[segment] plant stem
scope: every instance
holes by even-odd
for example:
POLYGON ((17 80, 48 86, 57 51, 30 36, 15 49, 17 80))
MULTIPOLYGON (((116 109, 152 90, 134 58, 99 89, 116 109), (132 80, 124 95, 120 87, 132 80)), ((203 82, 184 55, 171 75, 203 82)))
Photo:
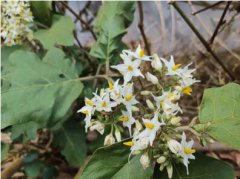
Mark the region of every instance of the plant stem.
POLYGON ((11 178, 11 176, 23 166, 24 162, 24 158, 22 157, 16 159, 10 164, 12 165, 9 165, 6 169, 1 172, 1 178, 3 179, 7 179, 11 178))
POLYGON ((214 7, 224 2, 225 1, 221 1, 217 2, 211 5, 197 11, 191 14, 194 15, 195 15, 209 9, 214 7))
POLYGON ((200 33, 195 27, 189 19, 178 5, 176 2, 172 2, 171 5, 175 6, 174 7, 182 17, 184 20, 192 30, 198 38, 202 43, 206 49, 213 57, 216 61, 228 75, 231 79, 232 80, 233 80, 234 82, 235 78, 229 70, 221 61, 218 57, 213 51, 207 42, 200 33))
POLYGON ((108 75, 99 75, 89 76, 78 78, 78 80, 82 81, 86 81, 93 80, 97 78, 105 78, 107 81, 109 77, 119 77, 119 75, 117 74, 113 74, 111 75, 106 76, 108 75))
POLYGON ((200 136, 200 134, 196 131, 190 127, 188 126, 181 126, 179 127, 178 127, 174 130, 179 131, 183 131, 187 130, 191 132, 197 136, 200 136))

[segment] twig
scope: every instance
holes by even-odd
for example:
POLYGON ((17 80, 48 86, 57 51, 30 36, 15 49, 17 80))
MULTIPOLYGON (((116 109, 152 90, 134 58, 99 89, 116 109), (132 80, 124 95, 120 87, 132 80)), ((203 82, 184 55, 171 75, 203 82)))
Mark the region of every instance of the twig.
POLYGON ((70 11, 80 22, 86 26, 86 27, 90 32, 95 40, 97 39, 96 35, 93 31, 91 27, 82 19, 81 18, 78 14, 71 9, 65 2, 61 1, 59 1, 62 5, 70 11))
POLYGON ((139 18, 138 27, 143 38, 143 39, 148 56, 149 55, 151 54, 150 47, 149 49, 150 44, 148 43, 146 35, 144 31, 143 22, 144 19, 143 14, 142 2, 141 1, 137 1, 138 5, 139 13, 139 18))
POLYGON ((97 78, 103 78, 108 80, 110 76, 111 77, 119 77, 119 75, 117 74, 113 74, 109 75, 108 76, 106 75, 98 75, 83 77, 77 79, 81 81, 86 81, 93 80, 97 78))
POLYGON ((216 61, 228 75, 231 79, 232 81, 233 79, 234 82, 235 78, 225 65, 224 65, 218 57, 213 51, 206 40, 203 37, 200 33, 195 27, 189 19, 185 14, 180 8, 177 4, 176 2, 173 2, 171 3, 178 12, 182 17, 184 20, 192 30, 198 38, 202 43, 206 49, 213 57, 216 61))
POLYGON ((174 129, 177 131, 183 131, 187 130, 193 133, 194 135, 198 136, 202 135, 200 134, 196 131, 190 127, 188 126, 181 126, 174 129))
POLYGON ((214 7, 224 2, 225 1, 221 1, 217 2, 211 5, 204 8, 193 13, 191 14, 194 15, 195 15, 209 9, 214 7))
POLYGON ((219 21, 213 34, 209 41, 209 44, 212 44, 220 28, 223 23, 224 18, 229 7, 231 3, 231 1, 228 1, 226 6, 221 16, 219 21))
POLYGON ((12 165, 9 165, 6 169, 1 172, 1 178, 3 179, 7 179, 11 178, 11 176, 23 166, 24 162, 24 157, 21 157, 16 159, 10 164, 12 165))

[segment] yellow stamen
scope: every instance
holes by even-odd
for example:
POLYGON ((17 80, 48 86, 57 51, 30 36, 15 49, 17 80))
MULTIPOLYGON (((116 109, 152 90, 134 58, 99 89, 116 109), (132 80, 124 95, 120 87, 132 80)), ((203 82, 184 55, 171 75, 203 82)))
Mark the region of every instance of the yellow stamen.
POLYGON ((196 150, 188 148, 185 148, 184 151, 185 154, 192 154, 196 152, 196 150))
POLYGON ((89 113, 86 109, 85 111, 80 112, 84 114, 86 115, 89 115, 89 113))
POLYGON ((164 107, 164 101, 161 101, 160 104, 163 109, 164 107))
POLYGON ((102 106, 104 109, 107 105, 105 101, 102 102, 102 106))
POLYGON ((124 122, 126 122, 130 119, 127 117, 121 117, 117 120, 124 122))
POLYGON ((150 123, 144 123, 146 127, 146 128, 151 129, 155 128, 154 127, 154 124, 150 123))
POLYGON ((130 101, 131 100, 133 96, 132 95, 128 95, 125 97, 126 101, 130 101))
POLYGON ((174 92, 170 92, 167 97, 170 98, 172 98, 174 94, 172 93, 174 92))
POLYGON ((128 65, 128 71, 133 71, 133 67, 130 65, 128 65))
POLYGON ((175 71, 181 67, 181 64, 177 64, 171 68, 173 69, 171 70, 175 71))
POLYGON ((189 95, 191 95, 192 91, 192 88, 188 86, 184 88, 183 87, 182 93, 189 95))
POLYGON ((109 89, 112 90, 113 88, 113 84, 109 81, 108 80, 109 89))
POLYGON ((144 49, 141 49, 139 53, 139 57, 142 58, 144 55, 144 49))
POLYGON ((123 144, 130 147, 134 145, 134 142, 130 141, 126 142, 123 143, 123 144))
POLYGON ((85 103, 90 106, 93 106, 92 101, 88 99, 85 99, 85 103))

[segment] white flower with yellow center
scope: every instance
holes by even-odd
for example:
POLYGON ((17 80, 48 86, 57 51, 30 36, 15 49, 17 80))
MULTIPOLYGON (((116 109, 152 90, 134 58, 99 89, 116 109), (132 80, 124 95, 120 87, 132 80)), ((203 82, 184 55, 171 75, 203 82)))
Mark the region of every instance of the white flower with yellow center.
POLYGON ((96 110, 101 112, 102 111, 108 112, 112 111, 112 108, 118 105, 116 104, 118 103, 111 101, 110 102, 109 91, 107 90, 104 92, 105 93, 99 96, 96 94, 94 94, 96 98, 96 110))
POLYGON ((131 109, 133 105, 137 104, 138 102, 135 98, 135 96, 133 94, 133 84, 131 83, 129 84, 127 84, 123 86, 123 94, 122 92, 123 100, 123 104, 125 105, 128 112, 129 113, 131 114, 132 113, 132 109, 131 109))
POLYGON ((118 84, 119 82, 119 81, 118 79, 115 83, 114 81, 114 85, 112 82, 108 81, 110 96, 112 100, 113 100, 118 104, 120 104, 122 101, 123 100, 122 96, 121 92, 122 94, 122 86, 118 84))
POLYGON ((161 58, 161 59, 164 63, 167 68, 167 72, 166 75, 179 75, 179 74, 181 70, 181 68, 179 68, 183 65, 179 64, 175 64, 173 56, 172 55, 169 61, 165 60, 167 59, 161 58))
POLYGON ((151 61, 151 57, 150 56, 146 56, 144 52, 144 49, 140 47, 142 46, 138 45, 138 47, 135 52, 134 52, 130 50, 123 50, 123 54, 127 55, 128 56, 132 58, 130 59, 139 59, 145 61, 151 61))
POLYGON ((180 93, 188 95, 191 95, 192 91, 191 85, 192 85, 197 82, 201 82, 198 80, 196 80, 192 78, 184 78, 179 81, 180 85, 175 87, 175 89, 179 91, 180 93))
POLYGON ((84 106, 76 112, 80 112, 84 114, 85 114, 85 120, 84 118, 85 123, 85 127, 86 133, 88 128, 90 125, 91 127, 91 118, 95 111, 95 105, 94 107, 95 99, 96 98, 92 98, 91 100, 87 98, 85 98, 85 106, 84 106))
POLYGON ((186 140, 186 136, 184 132, 182 134, 181 147, 182 145, 182 151, 179 153, 180 155, 183 159, 183 163, 185 166, 187 170, 187 174, 189 174, 188 166, 189 162, 188 160, 191 159, 195 159, 195 156, 192 154, 196 152, 196 151, 197 150, 193 149, 192 148, 194 141, 192 140, 188 142, 186 140))
POLYGON ((166 124, 163 122, 160 123, 158 120, 158 112, 155 112, 154 116, 151 120, 145 119, 143 119, 144 124, 146 128, 138 135, 139 138, 146 137, 150 138, 149 139, 150 145, 152 146, 157 133, 160 129, 161 125, 162 126, 166 124))
POLYGON ((122 115, 118 120, 122 122, 123 124, 123 126, 128 127, 130 135, 131 136, 132 135, 131 128, 133 123, 134 125, 135 120, 132 115, 133 114, 126 112, 128 111, 122 111, 122 115))
POLYGON ((144 79, 144 77, 139 68, 141 63, 141 60, 132 60, 128 58, 127 58, 122 61, 125 63, 114 66, 112 66, 110 67, 116 69, 123 75, 124 79, 124 84, 127 84, 130 80, 131 82, 132 77, 142 76, 144 79))
POLYGON ((132 141, 128 141, 123 143, 125 145, 131 147, 131 155, 133 152, 133 154, 143 150, 147 148, 149 145, 149 138, 147 137, 138 138, 137 136, 134 136, 132 141))

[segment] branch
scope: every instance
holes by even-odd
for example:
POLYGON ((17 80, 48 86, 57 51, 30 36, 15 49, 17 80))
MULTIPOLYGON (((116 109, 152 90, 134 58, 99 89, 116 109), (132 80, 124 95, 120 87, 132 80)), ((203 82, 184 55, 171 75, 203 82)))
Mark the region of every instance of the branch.
POLYGON ((107 80, 110 78, 108 77, 119 77, 119 75, 117 74, 113 74, 109 75, 100 75, 90 76, 78 78, 77 80, 84 81, 95 80, 93 79, 99 78, 103 78, 107 80))
POLYGON ((231 1, 228 1, 226 6, 222 14, 215 30, 210 40, 209 39, 209 44, 212 44, 220 28, 223 23, 224 18, 229 7, 231 3, 231 1))
POLYGON ((229 70, 221 61, 218 57, 213 51, 206 40, 203 37, 200 33, 195 27, 189 19, 185 14, 180 8, 177 4, 176 2, 172 2, 171 5, 175 6, 174 7, 182 17, 184 20, 192 30, 198 38, 202 43, 208 52, 212 55, 215 60, 222 68, 228 75, 230 78, 230 79, 234 81, 235 79, 235 78, 229 70))
POLYGON ((224 2, 225 1, 221 1, 217 2, 211 5, 204 8, 193 13, 191 14, 194 15, 195 15, 209 9, 214 7, 224 2))
POLYGON ((23 166, 24 162, 24 158, 22 157, 16 159, 10 164, 12 165, 9 165, 6 169, 1 172, 1 178, 3 179, 7 179, 11 178, 11 176, 23 166))
POLYGON ((90 32, 95 40, 97 39, 97 38, 95 34, 91 28, 88 24, 89 23, 87 23, 82 19, 81 18, 78 14, 73 11, 65 2, 61 1, 59 1, 62 5, 70 11, 80 22, 86 26, 86 27, 90 32))
POLYGON ((143 22, 144 19, 143 14, 142 2, 141 1, 137 1, 138 5, 139 13, 139 18, 138 27, 143 38, 143 39, 148 56, 149 54, 150 56, 151 52, 149 46, 150 44, 148 43, 146 35, 144 31, 143 22))

